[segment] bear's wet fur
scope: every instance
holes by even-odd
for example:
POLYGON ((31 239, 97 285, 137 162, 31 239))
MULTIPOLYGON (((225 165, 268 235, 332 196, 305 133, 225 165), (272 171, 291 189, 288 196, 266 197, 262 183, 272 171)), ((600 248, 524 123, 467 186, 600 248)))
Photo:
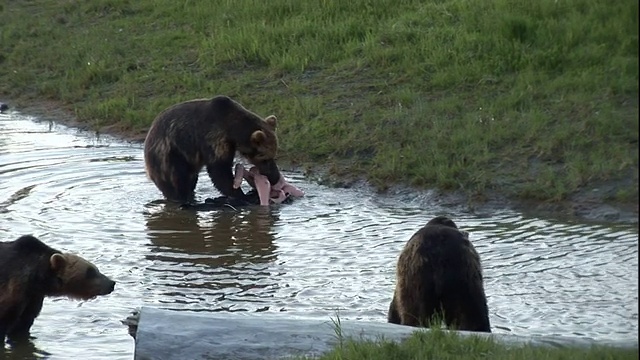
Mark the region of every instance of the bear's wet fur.
POLYGON ((448 328, 452 329, 483 332, 491 332, 486 298, 484 290, 482 269, 480 257, 468 238, 468 233, 461 231, 451 219, 443 216, 437 216, 416 232, 406 244, 398 259, 396 274, 396 286, 388 313, 388 322, 398 324, 420 327, 429 327, 434 319, 443 320, 448 328))
POLYGON ((274 184, 280 180, 280 173, 275 161, 278 145, 276 133, 276 117, 271 115, 264 119, 227 96, 217 96, 210 99, 191 100, 174 105, 161 112, 154 120, 145 139, 144 147, 145 167, 148 176, 168 200, 184 203, 192 200, 200 171, 205 167, 213 184, 223 196, 239 199, 248 199, 241 188, 234 188, 233 162, 236 152, 258 168, 261 174, 265 175, 274 184))
POLYGON ((64 296, 75 299, 90 299, 96 296, 110 294, 114 289, 116 283, 104 275, 91 263, 77 255, 61 252, 48 246, 34 236, 24 235, 14 241, 6 242, 0 242, 0 345, 4 343, 6 337, 12 342, 27 340, 34 321, 41 311, 45 297, 64 296))

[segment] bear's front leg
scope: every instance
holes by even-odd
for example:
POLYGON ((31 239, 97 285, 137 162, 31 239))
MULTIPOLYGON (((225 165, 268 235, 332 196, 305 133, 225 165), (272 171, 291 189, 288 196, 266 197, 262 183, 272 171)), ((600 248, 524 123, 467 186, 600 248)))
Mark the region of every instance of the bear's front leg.
POLYGON ((42 309, 44 296, 31 299, 14 323, 7 331, 7 338, 12 342, 19 342, 28 340, 30 335, 30 329, 42 309))
POLYGON ((0 355, 2 355, 2 352, 4 348, 5 343, 6 331, 6 324, 4 324, 2 319, 0 319, 0 355))
POLYGON ((230 161, 225 161, 219 160, 207 165, 207 172, 213 184, 221 194, 228 197, 242 200, 246 200, 246 196, 240 187, 234 189, 234 182, 235 178, 232 170, 233 166, 233 159, 230 161))

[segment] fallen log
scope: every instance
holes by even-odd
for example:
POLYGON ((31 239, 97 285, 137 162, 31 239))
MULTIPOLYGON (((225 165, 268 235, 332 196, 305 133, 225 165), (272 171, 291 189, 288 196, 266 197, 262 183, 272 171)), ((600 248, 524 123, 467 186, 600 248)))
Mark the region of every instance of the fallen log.
MULTIPOLYGON (((299 355, 314 356, 331 350, 339 343, 340 339, 387 340, 400 341, 407 338, 414 332, 427 330, 381 322, 341 320, 337 329, 338 318, 324 320, 289 318, 277 315, 217 312, 211 313, 165 310, 148 307, 144 307, 122 322, 129 326, 129 332, 135 339, 135 360, 191 359, 227 359, 250 360, 280 359, 299 355)), ((563 346, 584 347, 596 344, 592 339, 584 338, 554 337, 525 337, 506 334, 494 334, 459 331, 461 335, 489 336, 506 345, 521 346, 527 343, 542 346, 563 346)), ((638 348, 638 340, 633 341, 607 342, 597 342, 598 345, 606 345, 629 348, 638 348)))

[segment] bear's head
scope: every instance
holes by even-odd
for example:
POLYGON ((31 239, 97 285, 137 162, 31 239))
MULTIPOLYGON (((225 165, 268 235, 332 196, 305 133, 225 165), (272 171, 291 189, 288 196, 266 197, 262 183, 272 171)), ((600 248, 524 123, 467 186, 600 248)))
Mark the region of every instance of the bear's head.
POLYGON ((280 179, 280 173, 275 161, 278 148, 278 139, 276 134, 277 120, 275 114, 264 118, 250 111, 237 102, 226 96, 220 95, 214 97, 209 104, 209 112, 216 115, 210 118, 221 121, 225 124, 231 124, 225 129, 228 133, 224 135, 235 147, 237 152, 258 168, 260 174, 265 175, 271 184, 277 183, 280 179))
POLYGON ((267 177, 271 184, 277 183, 281 177, 280 172, 275 161, 278 148, 278 140, 276 134, 277 119, 275 115, 270 115, 262 121, 261 129, 252 132, 250 140, 250 148, 246 149, 238 149, 244 155, 250 163, 257 167, 259 173, 267 177))
POLYGON ((445 216, 436 216, 427 223, 427 226, 433 226, 437 225, 449 227, 457 230, 461 233, 464 238, 468 240, 469 236, 468 232, 463 230, 459 230, 457 225, 456 225, 454 221, 445 216))
POLYGON ((458 228, 454 221, 445 216, 436 216, 427 223, 428 226, 435 225, 440 225, 450 227, 455 229, 459 229, 458 228))
POLYGON ((55 253, 50 258, 50 266, 58 281, 57 287, 54 295, 86 300, 101 295, 106 295, 112 292, 115 286, 115 282, 100 272, 95 265, 84 259, 76 255, 67 253, 55 253))

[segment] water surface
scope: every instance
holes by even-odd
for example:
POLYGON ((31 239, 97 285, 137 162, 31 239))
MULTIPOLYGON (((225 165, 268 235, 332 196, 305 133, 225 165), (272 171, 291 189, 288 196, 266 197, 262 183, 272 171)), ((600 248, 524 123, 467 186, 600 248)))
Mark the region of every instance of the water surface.
MULTIPOLYGON (((289 180, 308 194, 290 205, 206 212, 185 211, 162 205, 160 191, 145 177, 142 146, 83 132, 14 112, 0 115, 0 240, 12 240, 23 234, 32 233, 53 247, 81 254, 118 282, 114 294, 82 302, 59 298, 47 300, 32 329, 33 347, 21 352, 54 358, 131 359, 133 354, 133 341, 120 321, 141 305, 180 310, 283 313, 282 316, 327 319, 339 313, 341 318, 386 321, 386 312, 393 290, 396 258, 409 237, 432 217, 439 214, 449 215, 464 229, 469 231, 483 262, 493 332, 523 335, 554 335, 588 337, 601 340, 638 339, 638 231, 633 225, 599 225, 563 222, 527 217, 509 210, 488 214, 479 214, 429 205, 428 195, 401 198, 377 195, 365 189, 331 189, 306 180, 299 173, 284 173, 289 180)), ((217 195, 204 172, 196 189, 201 199, 217 195)))

